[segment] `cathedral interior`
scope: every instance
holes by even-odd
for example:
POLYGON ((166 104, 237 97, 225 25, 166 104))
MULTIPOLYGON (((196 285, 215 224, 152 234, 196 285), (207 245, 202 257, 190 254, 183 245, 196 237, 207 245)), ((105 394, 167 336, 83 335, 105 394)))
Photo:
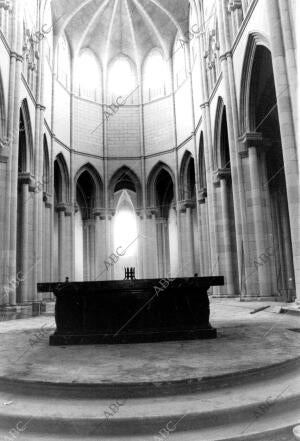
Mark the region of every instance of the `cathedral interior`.
MULTIPOLYGON (((300 202, 297 90, 297 0, 0 0, 0 311, 2 315, 0 326, 0 437, 5 440, 44 441, 88 440, 145 441, 287 441, 300 440, 299 316, 300 312, 300 202), (158 281, 162 295, 179 281, 210 278, 224 282, 207 285, 208 313, 218 338, 103 345, 49 346, 49 337, 61 314, 52 285, 99 282, 99 286, 121 286, 126 268, 136 281, 158 281)), ((185 308, 175 300, 170 310, 179 328, 185 308)), ((159 311, 165 304, 158 304, 151 320, 163 320, 159 311)))

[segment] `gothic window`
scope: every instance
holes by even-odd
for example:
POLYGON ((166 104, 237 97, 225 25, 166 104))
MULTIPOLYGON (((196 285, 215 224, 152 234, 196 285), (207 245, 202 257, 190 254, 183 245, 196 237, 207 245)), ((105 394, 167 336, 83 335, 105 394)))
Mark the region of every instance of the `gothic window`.
POLYGON ((163 57, 158 49, 153 49, 147 57, 144 68, 144 101, 150 101, 154 99, 165 95, 166 89, 166 66, 163 57))

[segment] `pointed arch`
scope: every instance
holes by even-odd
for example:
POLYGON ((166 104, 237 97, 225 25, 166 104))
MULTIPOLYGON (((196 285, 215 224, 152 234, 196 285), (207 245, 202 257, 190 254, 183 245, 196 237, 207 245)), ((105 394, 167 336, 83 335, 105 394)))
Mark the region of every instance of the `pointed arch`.
POLYGON ((137 207, 140 208, 142 207, 142 188, 140 180, 134 171, 127 166, 124 165, 118 169, 113 175, 110 180, 109 187, 109 200, 112 208, 113 204, 113 196, 116 191, 123 189, 127 189, 136 192, 137 200, 137 207))
POLYGON ((34 175, 33 152, 33 141, 32 128, 30 114, 27 99, 23 99, 20 110, 20 127, 19 125, 20 134, 24 135, 19 137, 19 145, 20 143, 19 149, 24 148, 24 153, 23 151, 24 156, 22 160, 22 164, 20 164, 22 171, 26 171, 30 172, 34 175))
POLYGON ((66 203, 70 202, 70 184, 69 173, 66 161, 63 154, 59 153, 56 157, 54 164, 54 180, 57 203, 66 203))
POLYGON ((206 163, 205 159, 204 140, 204 135, 202 130, 200 135, 199 150, 199 156, 198 154, 199 162, 199 188, 205 190, 207 189, 207 178, 206 163))
POLYGON ((230 168, 230 161, 229 146, 227 126, 226 107, 222 97, 219 97, 217 106, 215 122, 214 148, 213 157, 213 163, 214 169, 221 168, 230 168))
POLYGON ((5 98, 3 84, 1 70, 0 68, 0 138, 1 140, 4 136, 6 132, 5 124, 6 122, 6 113, 5 108, 6 110, 5 102, 5 98))
POLYGON ((180 196, 181 200, 192 199, 195 195, 195 168, 194 159, 190 151, 186 150, 184 154, 181 162, 180 173, 180 196))
POLYGON ((49 151, 47 139, 46 135, 44 133, 43 142, 43 191, 47 193, 51 193, 51 187, 50 168, 49 151))
POLYGON ((103 208, 104 204, 104 191, 102 178, 94 166, 89 163, 86 163, 78 170, 76 174, 74 179, 75 187, 76 188, 78 180, 82 175, 85 172, 89 174, 92 180, 94 186, 95 194, 95 208, 103 208))
POLYGON ((156 185, 159 174, 163 171, 167 173, 170 177, 170 178, 174 189, 175 187, 175 177, 173 172, 169 166, 160 160, 152 169, 148 176, 147 185, 147 203, 149 207, 155 207, 157 204, 156 185))
POLYGON ((249 35, 244 58, 241 81, 240 102, 240 134, 241 136, 250 131, 253 125, 251 113, 251 101, 250 96, 252 75, 254 62, 256 51, 259 46, 263 46, 270 50, 270 45, 268 39, 262 33, 254 32, 249 35))

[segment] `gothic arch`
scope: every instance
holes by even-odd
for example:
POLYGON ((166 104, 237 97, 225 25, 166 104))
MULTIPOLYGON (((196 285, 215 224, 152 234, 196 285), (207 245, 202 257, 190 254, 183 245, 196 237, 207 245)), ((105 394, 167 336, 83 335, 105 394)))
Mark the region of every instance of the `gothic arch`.
POLYGON ((147 182, 147 202, 149 207, 156 207, 157 203, 156 186, 156 184, 159 174, 163 171, 169 174, 173 187, 174 189, 175 187, 175 179, 174 174, 171 169, 168 165, 161 161, 159 161, 152 169, 150 173, 149 174, 147 182))
POLYGON ((204 138, 203 131, 201 131, 199 145, 199 153, 198 157, 199 159, 199 187, 202 191, 202 189, 207 189, 207 174, 205 157, 204 144, 204 138))
POLYGON ((55 165, 54 168, 54 175, 55 185, 57 192, 56 197, 57 195, 57 203, 66 203, 70 201, 70 182, 68 169, 67 164, 64 157, 62 153, 59 153, 56 157, 55 162, 57 169, 57 175, 55 172, 55 165))
POLYGON ((51 193, 51 185, 50 168, 49 151, 47 139, 46 135, 44 133, 43 142, 43 190, 47 193, 51 193))
POLYGON ((5 107, 5 98, 3 86, 1 70, 0 71, 0 139, 3 138, 3 137, 6 132, 5 126, 6 120, 5 114, 6 116, 5 107))
POLYGON ((256 51, 259 46, 263 46, 270 51, 270 45, 268 40, 262 33, 254 32, 249 35, 244 58, 241 81, 240 108, 240 134, 241 136, 248 132, 252 131, 254 128, 252 106, 250 94, 251 90, 251 85, 253 70, 253 66, 255 58, 256 51))
POLYGON ((194 159, 191 153, 187 149, 184 154, 181 162, 180 173, 180 196, 181 200, 192 199, 195 195, 195 168, 194 159))
POLYGON ((20 166, 22 170, 21 171, 34 173, 34 166, 33 147, 33 143, 32 128, 29 110, 27 99, 23 99, 20 110, 20 124, 19 131, 20 129, 19 144, 19 149, 24 147, 24 158, 20 166), (24 136, 21 134, 24 133, 24 136))
POLYGON ((137 208, 142 207, 142 187, 140 181, 138 177, 133 170, 128 167, 124 165, 115 172, 111 178, 109 184, 108 193, 109 191, 109 200, 112 207, 113 201, 113 196, 116 191, 123 189, 127 189, 136 192, 137 200, 137 208))
POLYGON ((75 187, 76 188, 79 179, 82 175, 83 173, 87 172, 90 176, 92 180, 94 186, 95 194, 95 208, 102 208, 104 205, 104 200, 103 183, 101 177, 95 167, 90 164, 91 163, 87 163, 81 167, 77 172, 74 179, 75 187))
POLYGON ((218 168, 230 168, 230 159, 228 149, 228 144, 227 149, 225 144, 228 143, 227 123, 226 112, 226 107, 224 103, 223 98, 219 97, 217 106, 215 122, 214 146, 213 159, 213 165, 215 170, 218 168))

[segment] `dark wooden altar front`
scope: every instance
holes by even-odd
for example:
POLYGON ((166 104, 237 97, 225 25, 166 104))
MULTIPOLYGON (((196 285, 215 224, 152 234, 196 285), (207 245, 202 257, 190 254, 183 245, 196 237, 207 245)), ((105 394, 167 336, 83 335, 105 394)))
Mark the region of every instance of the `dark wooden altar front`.
POLYGON ((177 278, 163 285, 160 279, 90 282, 78 282, 38 284, 38 292, 53 292, 56 297, 55 317, 57 329, 50 337, 50 345, 62 345, 143 342, 192 339, 209 338, 216 338, 216 330, 210 325, 209 318, 210 313, 208 291, 211 286, 224 285, 224 277, 195 277, 193 278, 177 278))

